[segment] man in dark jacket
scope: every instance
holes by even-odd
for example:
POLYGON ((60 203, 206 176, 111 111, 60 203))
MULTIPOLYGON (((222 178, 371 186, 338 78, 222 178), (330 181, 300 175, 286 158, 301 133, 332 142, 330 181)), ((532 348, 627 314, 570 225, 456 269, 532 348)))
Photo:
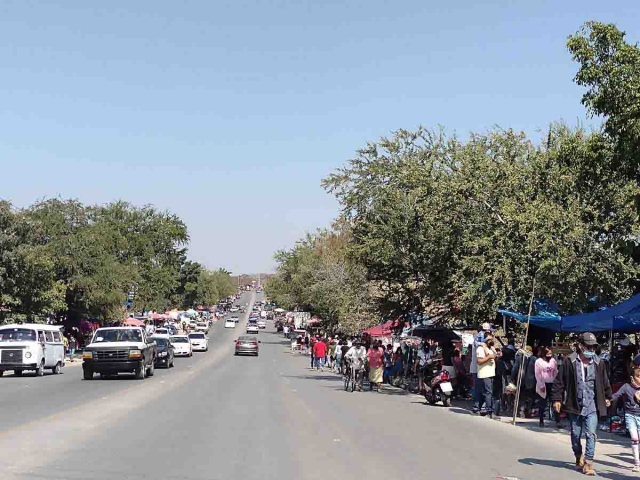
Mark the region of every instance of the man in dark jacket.
POLYGON ((597 342, 596 337, 588 332, 581 335, 575 352, 565 358, 553 385, 551 397, 555 411, 559 413, 562 407, 569 414, 570 422, 572 446, 576 459, 576 469, 580 470, 587 475, 596 475, 593 467, 596 439, 596 431, 599 417, 606 415, 612 393, 605 362, 600 360, 595 353, 597 342), (584 457, 582 451, 581 438, 584 431, 586 439, 586 445, 584 457))

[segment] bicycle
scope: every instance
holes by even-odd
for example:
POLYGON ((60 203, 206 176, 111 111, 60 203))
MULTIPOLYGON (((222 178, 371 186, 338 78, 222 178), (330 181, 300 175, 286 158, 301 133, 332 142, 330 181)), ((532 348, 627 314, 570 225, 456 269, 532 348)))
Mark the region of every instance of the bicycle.
POLYGON ((348 375, 345 381, 345 390, 352 389, 349 391, 354 392, 357 387, 361 390, 362 388, 362 383, 361 379, 364 379, 365 371, 364 365, 357 365, 353 361, 348 369, 348 375))
POLYGON ((344 387, 345 391, 348 391, 350 382, 351 380, 351 370, 350 365, 345 368, 344 369, 343 379, 344 383, 344 387))

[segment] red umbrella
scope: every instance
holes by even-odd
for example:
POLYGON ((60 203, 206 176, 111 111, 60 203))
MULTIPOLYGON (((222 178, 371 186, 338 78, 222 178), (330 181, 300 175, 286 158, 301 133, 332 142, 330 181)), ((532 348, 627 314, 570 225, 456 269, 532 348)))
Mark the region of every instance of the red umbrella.
POLYGON ((391 336, 392 334, 391 328, 393 324, 393 321, 389 321, 379 325, 371 328, 364 331, 363 333, 366 333, 373 337, 382 337, 391 336))
POLYGON ((133 318, 127 318, 123 323, 124 325, 131 326, 143 326, 145 325, 143 321, 133 318))

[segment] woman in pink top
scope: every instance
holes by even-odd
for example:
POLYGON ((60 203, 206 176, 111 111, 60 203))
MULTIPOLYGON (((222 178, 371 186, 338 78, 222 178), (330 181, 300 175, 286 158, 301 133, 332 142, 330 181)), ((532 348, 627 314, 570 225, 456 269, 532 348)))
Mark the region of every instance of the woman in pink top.
MULTIPOLYGON (((547 409, 547 401, 550 397, 551 393, 552 385, 557 375, 558 371, 557 363, 550 348, 542 347, 538 358, 535 363, 536 392, 539 397, 539 411, 540 427, 544 427, 544 416, 547 409)), ((559 426, 559 416, 554 410, 553 414, 557 425, 559 426)))
POLYGON ((375 342, 369 349, 367 353, 367 357, 369 365, 369 381, 376 384, 378 392, 382 391, 381 390, 381 385, 383 381, 383 352, 381 348, 375 342))

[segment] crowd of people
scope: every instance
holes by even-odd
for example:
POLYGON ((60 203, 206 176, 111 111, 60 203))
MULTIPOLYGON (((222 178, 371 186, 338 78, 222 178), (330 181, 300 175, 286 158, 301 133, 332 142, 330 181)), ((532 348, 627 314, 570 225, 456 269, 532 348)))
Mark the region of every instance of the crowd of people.
POLYGON ((360 390, 366 374, 371 386, 379 391, 384 383, 394 384, 395 377, 416 374, 420 391, 424 391, 429 370, 435 365, 448 372, 455 389, 454 396, 471 400, 473 413, 499 419, 502 411, 517 409, 518 416, 538 417, 540 427, 544 427, 546 418, 552 419, 561 428, 563 418, 567 418, 576 469, 587 475, 596 475, 593 465, 599 418, 609 415, 612 402, 624 401, 625 423, 630 436, 634 463, 633 472, 640 472, 640 354, 629 363, 629 380, 613 395, 609 375, 609 367, 600 356, 597 338, 591 333, 581 334, 570 353, 556 356, 551 346, 537 345, 518 348, 514 339, 509 339, 504 343, 495 337, 491 325, 483 324, 465 355, 450 341, 440 342, 426 338, 408 361, 405 350, 372 338, 345 338, 316 335, 299 336, 292 341, 300 345, 302 351, 309 354, 311 368, 322 371, 326 368, 336 373, 347 374, 352 367, 363 372, 357 386, 360 390), (521 384, 520 395, 516 402, 516 388, 519 379, 521 384))

